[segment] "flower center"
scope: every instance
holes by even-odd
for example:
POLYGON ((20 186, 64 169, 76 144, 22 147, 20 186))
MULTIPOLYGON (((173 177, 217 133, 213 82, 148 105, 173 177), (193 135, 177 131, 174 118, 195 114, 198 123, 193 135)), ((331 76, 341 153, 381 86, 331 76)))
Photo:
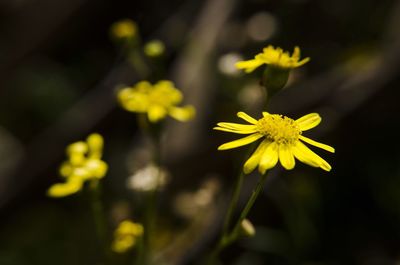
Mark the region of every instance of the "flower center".
POLYGON ((292 144, 296 142, 301 134, 301 130, 297 124, 294 120, 282 115, 274 114, 269 114, 258 120, 257 127, 258 131, 262 134, 268 139, 275 142, 285 144, 292 144))

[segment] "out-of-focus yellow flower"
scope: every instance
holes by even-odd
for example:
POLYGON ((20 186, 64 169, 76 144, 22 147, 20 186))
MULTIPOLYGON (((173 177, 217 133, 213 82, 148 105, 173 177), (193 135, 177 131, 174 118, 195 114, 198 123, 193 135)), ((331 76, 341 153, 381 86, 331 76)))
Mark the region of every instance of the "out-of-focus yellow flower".
POLYGON ((269 47, 264 48, 262 53, 257 54, 254 59, 249 60, 245 61, 240 61, 235 64, 237 68, 246 70, 244 72, 250 73, 263 64, 271 65, 278 68, 289 69, 296 68, 303 65, 311 59, 308 57, 300 61, 300 48, 296 46, 292 55, 285 51, 285 53, 280 47, 275 48, 271 45, 267 46, 269 47))
POLYGON ((114 239, 111 247, 113 251, 119 253, 123 253, 135 246, 137 239, 143 235, 144 230, 142 225, 138 223, 135 223, 129 220, 124 220, 126 221, 122 221, 114 232, 114 239))
POLYGON ((193 118, 195 114, 195 110, 193 106, 176 107, 181 103, 183 99, 182 93, 174 87, 174 85, 171 81, 163 80, 153 85, 146 81, 142 81, 138 83, 133 87, 124 88, 118 92, 118 99, 123 108, 132 112, 143 113, 147 113, 148 118, 152 123, 157 122, 163 119, 168 115, 180 121, 187 121, 193 118))
POLYGON ((133 21, 129 19, 123 19, 112 24, 110 29, 110 33, 113 38, 120 39, 131 39, 136 37, 138 33, 138 28, 137 24, 133 21))
POLYGON ((148 42, 147 42, 144 47, 144 52, 147 56, 152 57, 157 57, 165 53, 165 47, 164 43, 159 40, 153 40, 148 42))
POLYGON ((107 171, 108 166, 105 162, 101 160, 103 147, 103 137, 100 135, 95 133, 88 136, 86 142, 82 141, 76 142, 69 145, 66 150, 68 159, 61 166, 59 172, 62 177, 65 178, 65 182, 52 185, 47 192, 48 196, 53 197, 62 197, 70 195, 81 190, 85 181, 93 179, 100 179, 104 177, 107 171))
POLYGON ((230 142, 224 144, 218 147, 218 150, 225 150, 234 148, 249 144, 263 138, 258 147, 245 163, 243 169, 246 174, 250 173, 258 166, 260 173, 264 174, 269 169, 273 168, 279 160, 281 164, 285 169, 290 170, 294 168, 295 164, 295 158, 304 163, 314 167, 319 167, 327 171, 331 171, 331 166, 323 159, 302 143, 302 141, 330 152, 334 153, 335 149, 330 146, 317 142, 302 135, 302 132, 316 127, 321 121, 321 117, 316 113, 312 113, 304 116, 296 120, 277 114, 270 114, 263 111, 263 117, 257 120, 242 112, 238 112, 237 116, 250 123, 249 125, 223 122, 219 123, 214 129, 239 134, 250 134, 249 136, 230 142))

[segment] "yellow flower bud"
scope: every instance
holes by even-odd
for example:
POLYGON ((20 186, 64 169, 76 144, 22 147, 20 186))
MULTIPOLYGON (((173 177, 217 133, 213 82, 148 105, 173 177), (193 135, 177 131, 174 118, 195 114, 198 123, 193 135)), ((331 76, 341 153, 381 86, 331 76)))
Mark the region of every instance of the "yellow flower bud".
POLYGON ((152 57, 157 57, 163 55, 165 51, 165 48, 164 43, 159 40, 153 40, 145 44, 144 48, 144 52, 147 56, 152 57))
POLYGON ((138 34, 138 28, 137 24, 133 21, 129 19, 123 19, 112 24, 110 31, 111 36, 116 39, 130 39, 135 38, 138 34))

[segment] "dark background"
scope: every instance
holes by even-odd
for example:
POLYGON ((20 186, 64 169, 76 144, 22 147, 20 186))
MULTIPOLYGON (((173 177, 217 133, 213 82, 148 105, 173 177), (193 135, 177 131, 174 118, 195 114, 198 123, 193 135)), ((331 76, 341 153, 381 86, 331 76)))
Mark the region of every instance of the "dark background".
MULTIPOLYGON (((312 138, 336 147, 334 155, 317 150, 334 168, 328 173, 299 164, 290 173, 276 167, 249 217, 256 227, 257 233, 254 238, 241 241, 222 253, 223 264, 302 264, 306 265, 355 264, 371 265, 400 264, 400 205, 399 130, 400 2, 391 0, 374 1, 370 0, 288 0, 280 1, 258 0, 125 1, 87 0, 17 0, 0 2, 0 265, 97 264, 99 255, 93 239, 94 229, 85 193, 61 199, 51 199, 44 196, 48 187, 58 180, 57 169, 64 157, 64 149, 67 144, 84 138, 94 130, 105 136, 105 159, 111 168, 103 184, 103 197, 111 229, 121 214, 140 218, 140 195, 126 188, 125 181, 129 174, 129 165, 140 159, 132 154, 136 148, 145 146, 137 127, 135 116, 118 107, 115 99, 116 87, 121 84, 131 85, 144 78, 125 59, 124 53, 109 37, 109 26, 118 19, 129 18, 137 22, 143 42, 156 38, 166 43, 167 51, 162 61, 157 62, 162 78, 173 80, 186 96, 185 102, 196 105, 198 114, 195 120, 186 124, 168 121, 164 145, 164 162, 172 177, 161 195, 159 231, 156 247, 160 251, 171 245, 159 264, 194 264, 204 256, 215 241, 228 195, 246 148, 221 152, 215 151, 218 145, 235 137, 211 130, 217 121, 236 121, 235 112, 244 110, 257 117, 257 95, 251 100, 255 90, 243 89, 257 83, 260 70, 248 75, 230 75, 221 70, 221 57, 236 52, 249 59, 270 43, 291 51, 295 45, 300 45, 303 55, 312 58, 306 65, 292 72, 292 78, 286 89, 272 99, 270 111, 297 118, 310 112, 319 112, 323 118, 322 124, 307 134, 312 138), (184 192, 193 194, 210 178, 220 183, 213 202, 197 212, 203 216, 201 225, 193 229, 194 217, 182 217, 175 209, 175 198, 184 192), (178 239, 184 242, 188 230, 195 233, 188 243, 178 244, 178 239)), ((257 173, 247 177, 242 200, 246 199, 257 178, 257 173)), ((115 257, 115 264, 124 264, 125 258, 115 257)), ((148 79, 155 82, 157 77, 149 75, 148 79)))

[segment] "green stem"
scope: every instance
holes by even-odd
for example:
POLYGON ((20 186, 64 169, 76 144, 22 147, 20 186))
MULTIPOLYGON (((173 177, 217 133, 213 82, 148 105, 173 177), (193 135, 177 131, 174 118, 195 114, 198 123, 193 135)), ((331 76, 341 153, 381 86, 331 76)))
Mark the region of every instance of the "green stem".
MULTIPOLYGON (((146 264, 150 264, 151 250, 150 243, 152 236, 154 232, 155 222, 157 218, 157 210, 158 192, 158 188, 153 189, 155 190, 149 191, 146 195, 146 204, 144 216, 144 223, 143 246, 139 254, 140 258, 140 265, 146 264)), ((158 175, 156 176, 157 180, 160 176, 161 166, 161 150, 160 135, 158 129, 161 129, 150 123, 145 115, 139 115, 139 125, 144 133, 150 138, 151 142, 151 147, 153 155, 152 159, 154 164, 158 169, 158 175)))
POLYGON ((96 231, 97 239, 100 245, 104 252, 104 257, 109 257, 109 251, 107 243, 107 229, 103 205, 101 199, 101 188, 99 180, 95 179, 90 182, 90 197, 92 212, 94 220, 96 231))
MULTIPOLYGON (((231 233, 224 232, 216 247, 214 248, 209 257, 206 264, 210 265, 214 265, 217 258, 219 254, 224 248, 228 246, 234 242, 239 238, 240 234, 240 229, 242 221, 246 218, 260 193, 263 189, 267 176, 267 172, 260 177, 260 178, 257 184, 245 206, 241 213, 239 218, 234 227, 231 233)), ((237 181, 234 194, 232 201, 238 196, 236 193, 240 193, 240 188, 237 186, 243 182, 243 174, 240 174, 237 181), (239 189, 239 191, 236 190, 239 189)), ((231 211, 233 211, 231 207, 234 209, 235 204, 231 203, 230 207, 228 211, 228 215, 232 215, 231 211)), ((237 202, 237 197, 235 201, 237 202)), ((230 228, 228 227, 226 231, 230 228)), ((224 227, 225 230, 225 224, 224 227)))
POLYGON ((230 202, 223 226, 222 238, 226 236, 228 232, 237 203, 239 199, 242 186, 244 178, 244 174, 243 170, 240 170, 240 172, 237 177, 232 198, 230 202))
POLYGON ((157 208, 156 206, 157 204, 157 193, 156 191, 152 191, 147 194, 146 203, 144 226, 143 245, 143 264, 148 264, 150 263, 151 251, 151 246, 150 242, 154 231, 157 208))
POLYGON ((233 193, 224 222, 222 235, 220 239, 208 258, 207 263, 208 264, 212 265, 215 261, 219 253, 225 246, 226 237, 227 237, 230 225, 231 225, 233 215, 239 199, 241 190, 243 183, 244 178, 244 174, 243 170, 240 170, 240 172, 237 176, 233 193))
POLYGON ((143 78, 147 76, 148 76, 149 72, 148 66, 146 64, 143 59, 142 55, 139 51, 137 47, 134 47, 130 52, 128 58, 129 61, 134 68, 137 72, 139 76, 143 78))
POLYGON ((265 185, 265 182, 267 178, 268 172, 264 173, 266 174, 261 175, 261 176, 247 203, 245 207, 241 213, 240 216, 229 237, 229 241, 232 240, 236 240, 239 235, 242 221, 245 219, 252 208, 261 191, 262 191, 265 185))

